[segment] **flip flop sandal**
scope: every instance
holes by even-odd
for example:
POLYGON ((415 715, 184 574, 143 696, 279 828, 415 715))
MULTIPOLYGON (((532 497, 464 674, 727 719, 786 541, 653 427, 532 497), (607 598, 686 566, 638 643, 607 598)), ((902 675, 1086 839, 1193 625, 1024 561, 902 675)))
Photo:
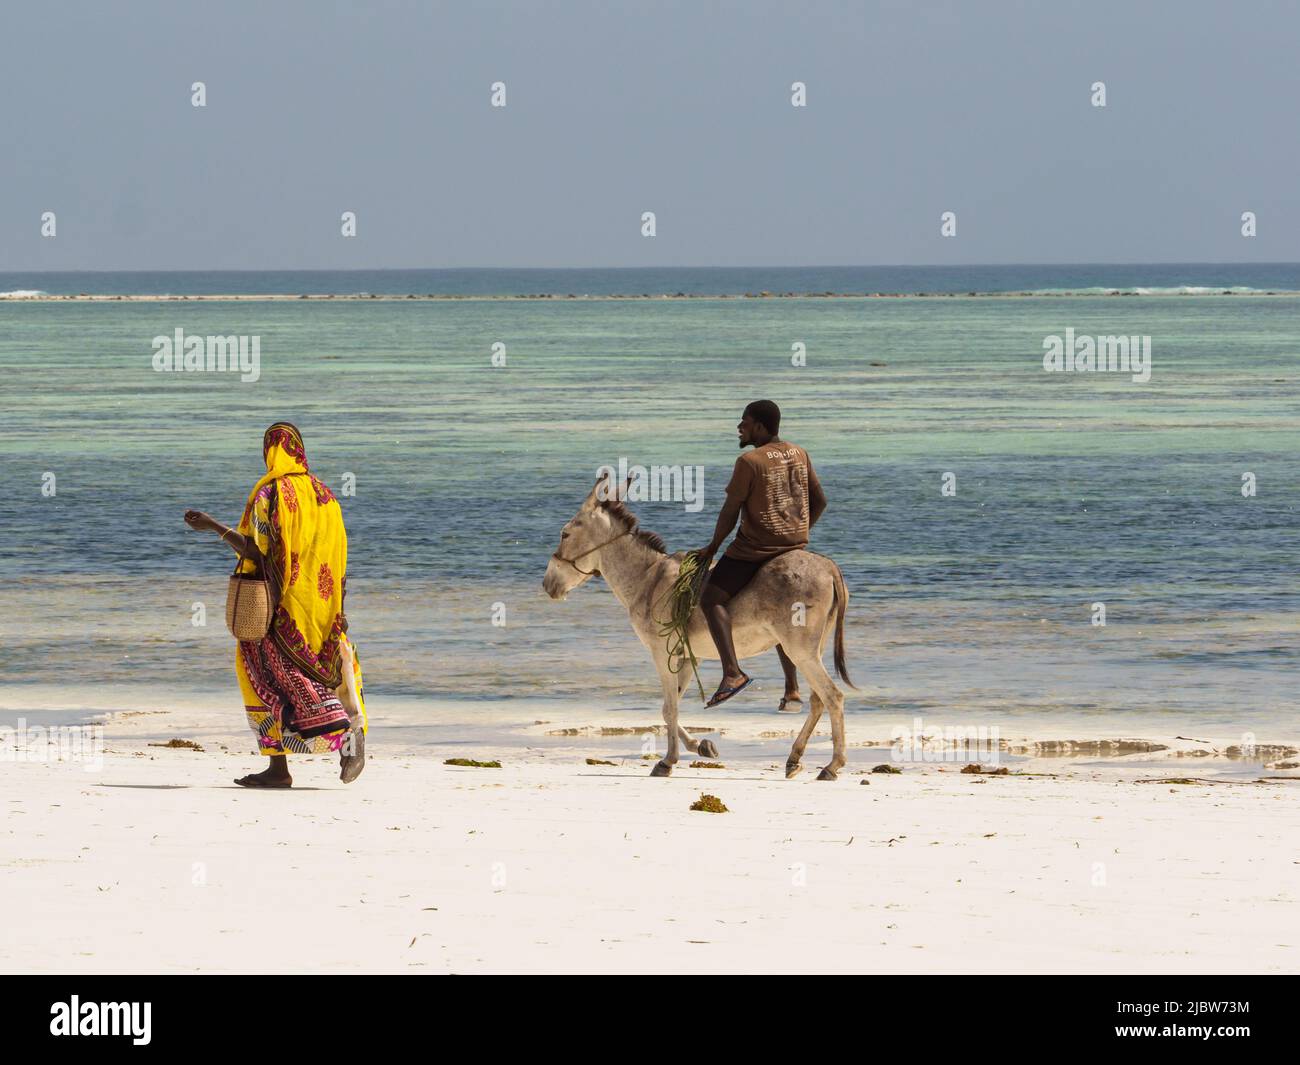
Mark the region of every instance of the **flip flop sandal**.
POLYGON ((720 685, 718 689, 706 704, 706 707, 712 707, 721 704, 740 692, 754 682, 752 677, 746 676, 744 682, 734 687, 728 688, 720 685))
POLYGON ((341 754, 340 761, 340 780, 345 783, 350 783, 356 780, 364 769, 366 757, 365 750, 365 732, 358 721, 353 727, 351 734, 353 741, 353 754, 341 754))

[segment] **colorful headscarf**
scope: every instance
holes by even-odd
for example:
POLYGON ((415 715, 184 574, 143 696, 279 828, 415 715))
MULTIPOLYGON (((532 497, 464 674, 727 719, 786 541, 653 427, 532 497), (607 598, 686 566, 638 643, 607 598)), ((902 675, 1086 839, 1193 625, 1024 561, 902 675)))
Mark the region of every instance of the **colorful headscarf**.
POLYGON ((252 489, 238 531, 251 536, 266 560, 280 594, 270 635, 291 662, 309 676, 334 689, 340 685, 342 673, 339 639, 348 630, 344 610, 347 540, 340 507, 331 490, 310 473, 300 431, 288 422, 274 423, 263 437, 263 454, 267 472, 252 489))

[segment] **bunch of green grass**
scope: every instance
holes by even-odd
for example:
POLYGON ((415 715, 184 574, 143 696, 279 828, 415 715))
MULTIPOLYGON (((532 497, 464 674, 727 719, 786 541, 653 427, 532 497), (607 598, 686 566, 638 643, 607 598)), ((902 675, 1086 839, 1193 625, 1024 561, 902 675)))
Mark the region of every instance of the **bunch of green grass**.
POLYGON ((691 648, 688 631, 691 617, 699 602, 707 568, 695 552, 685 554, 681 562, 678 576, 660 601, 660 608, 666 607, 666 617, 659 619, 660 628, 659 635, 665 639, 669 671, 677 673, 689 659, 703 703, 707 700, 698 671, 698 661, 691 648), (678 669, 673 668, 674 659, 678 661, 678 669))

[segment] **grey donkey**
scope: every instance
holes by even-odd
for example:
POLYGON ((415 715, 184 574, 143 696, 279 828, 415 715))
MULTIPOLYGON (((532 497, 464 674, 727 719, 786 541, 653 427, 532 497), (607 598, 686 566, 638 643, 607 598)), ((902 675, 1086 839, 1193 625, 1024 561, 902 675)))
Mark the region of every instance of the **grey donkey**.
MULTIPOLYGON (((694 741, 678 722, 678 701, 693 676, 689 663, 670 659, 661 631, 667 592, 678 576, 683 554, 668 555, 659 536, 638 528, 637 519, 617 497, 608 481, 601 479, 562 531, 559 547, 548 563, 542 589, 554 600, 559 600, 599 573, 628 612, 633 629, 652 657, 663 689, 662 711, 667 733, 667 753, 652 769, 651 776, 668 777, 679 758, 679 744, 690 753, 716 759, 718 752, 711 740, 694 741)), ((847 672, 843 635, 848 593, 841 571, 831 559, 805 550, 792 550, 768 562, 729 604, 738 658, 762 654, 779 644, 807 679, 813 692, 808 717, 794 742, 786 764, 787 779, 800 773, 802 756, 824 708, 829 708, 833 749, 831 761, 820 770, 817 780, 835 780, 845 763, 844 695, 822 664, 822 654, 833 623, 835 632, 834 662, 837 675, 852 688, 847 672)), ((690 621, 689 637, 692 650, 700 661, 719 658, 703 616, 697 607, 690 621)))

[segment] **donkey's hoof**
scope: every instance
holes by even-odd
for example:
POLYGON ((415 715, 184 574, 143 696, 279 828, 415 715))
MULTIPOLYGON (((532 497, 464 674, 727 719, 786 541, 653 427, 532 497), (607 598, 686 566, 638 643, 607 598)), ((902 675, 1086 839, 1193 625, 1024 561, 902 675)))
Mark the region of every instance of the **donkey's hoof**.
POLYGON ((672 770, 672 766, 667 764, 661 760, 655 764, 650 774, 651 777, 667 777, 671 775, 672 770))
POLYGON ((822 781, 834 781, 838 779, 838 772, 828 766, 823 768, 818 775, 817 780, 822 781))
POLYGON ((785 769, 785 775, 786 779, 791 779, 802 771, 803 768, 800 762, 787 762, 785 769))
POLYGON ((719 753, 717 748, 712 741, 706 739, 699 742, 698 753, 702 758, 711 758, 715 759, 719 757, 719 753))

